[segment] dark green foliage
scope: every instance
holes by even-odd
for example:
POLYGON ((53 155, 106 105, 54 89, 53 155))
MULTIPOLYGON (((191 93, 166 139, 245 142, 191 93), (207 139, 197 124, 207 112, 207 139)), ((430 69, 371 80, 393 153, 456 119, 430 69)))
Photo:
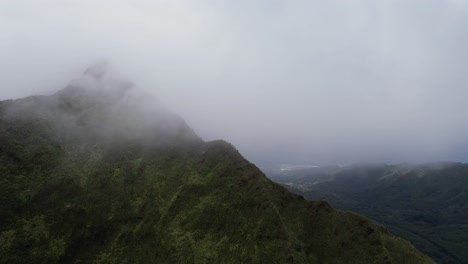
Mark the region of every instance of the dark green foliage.
POLYGON ((419 249, 434 258, 439 263, 468 263, 468 186, 468 165, 457 163, 440 163, 416 166, 404 165, 399 166, 381 165, 360 165, 341 168, 335 167, 316 168, 304 170, 288 171, 272 171, 268 174, 276 181, 286 185, 291 190, 311 199, 321 199, 329 201, 332 205, 342 210, 348 210, 364 214, 384 225, 392 232, 409 240, 419 249))
MULTIPOLYGON (((151 135, 151 140, 165 139, 163 144, 149 144, 148 138, 113 131, 108 137, 99 133, 103 129, 126 129, 123 124, 115 125, 108 123, 113 117, 106 106, 98 106, 87 100, 65 100, 62 93, 50 98, 30 98, 23 101, 8 102, 9 108, 5 110, 5 102, 0 103, 0 192, 0 263, 330 263, 433 263, 430 259, 416 250, 407 242, 391 235, 382 227, 359 215, 333 210, 327 202, 305 200, 267 179, 255 166, 244 159, 231 144, 220 141, 204 143, 183 124, 169 137, 166 131, 155 129, 151 135), (107 122, 97 130, 93 127, 103 120, 107 122), (63 113, 73 117, 65 120, 63 113), (87 118, 75 119, 85 113, 87 118)), ((72 89, 71 98, 81 95, 72 89)), ((144 125, 144 136, 150 126, 144 125)), ((135 132, 132 120, 130 131, 135 132)))
POLYGON ((0 259, 5 263, 56 263, 64 253, 65 247, 65 243, 62 239, 52 236, 50 230, 50 226, 45 222, 45 218, 41 215, 38 215, 29 220, 25 219, 20 219, 15 223, 13 228, 9 230, 0 233, 0 259))

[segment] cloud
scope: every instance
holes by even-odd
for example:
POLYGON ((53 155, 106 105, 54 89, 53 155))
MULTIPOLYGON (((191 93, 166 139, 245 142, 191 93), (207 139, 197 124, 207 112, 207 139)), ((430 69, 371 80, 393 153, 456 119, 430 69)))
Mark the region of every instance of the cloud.
POLYGON ((466 1, 404 0, 308 1, 302 0, 216 1, 212 0, 194 1, 143 0, 131 1, 45 1, 20 0, 0 2, 0 77, 1 98, 20 97, 38 93, 50 93, 62 87, 96 59, 107 58, 141 87, 153 93, 175 111, 181 114, 204 139, 224 138, 236 145, 248 158, 258 162, 347 162, 366 160, 396 162, 446 159, 467 160, 468 133, 468 105, 464 102, 468 95, 466 71, 468 67, 468 11, 466 1))

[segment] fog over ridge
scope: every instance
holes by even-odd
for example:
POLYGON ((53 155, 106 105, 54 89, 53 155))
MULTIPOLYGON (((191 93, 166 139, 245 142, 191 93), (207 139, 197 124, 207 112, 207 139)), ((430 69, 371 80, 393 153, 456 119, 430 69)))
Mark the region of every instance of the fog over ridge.
POLYGON ((445 160, 468 161, 468 105, 465 101, 468 96, 468 29, 468 1, 460 0, 441 1, 424 0, 289 1, 216 1, 212 0, 194 1, 141 0, 135 1, 43 1, 20 0, 0 2, 0 99, 17 98, 35 94, 50 94, 62 88, 98 58, 106 57, 138 87, 152 93, 173 111, 181 115, 204 140, 222 138, 231 142, 248 158, 257 163, 291 162, 295 163, 376 161, 391 162, 445 160))

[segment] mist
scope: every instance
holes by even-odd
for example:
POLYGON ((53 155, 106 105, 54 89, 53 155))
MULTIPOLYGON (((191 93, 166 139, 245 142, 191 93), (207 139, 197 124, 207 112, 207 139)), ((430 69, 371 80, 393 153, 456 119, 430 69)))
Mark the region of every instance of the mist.
POLYGON ((17 0, 0 2, 0 100, 23 97, 35 94, 51 94, 64 87, 91 64, 104 57, 139 88, 151 93, 172 111, 178 113, 205 140, 224 139, 234 144, 245 157, 258 164, 292 163, 405 162, 423 162, 441 160, 468 161, 468 105, 465 101, 468 96, 468 1, 463 0, 301 1, 281 1, 277 0, 241 1, 190 0, 87 1, 17 0))

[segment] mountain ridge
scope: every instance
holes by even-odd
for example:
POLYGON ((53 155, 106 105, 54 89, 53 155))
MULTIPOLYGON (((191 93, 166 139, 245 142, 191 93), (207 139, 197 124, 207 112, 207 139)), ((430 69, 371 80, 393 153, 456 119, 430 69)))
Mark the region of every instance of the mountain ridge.
POLYGON ((335 210, 325 201, 308 201, 269 180, 256 166, 245 159, 233 145, 222 140, 203 142, 182 119, 157 107, 155 112, 152 104, 119 104, 112 100, 110 105, 94 104, 92 95, 82 102, 74 97, 69 101, 62 96, 75 88, 71 88, 50 96, 36 97, 0 102, 0 191, 5 194, 0 201, 0 263, 262 263, 433 263, 431 259, 416 250, 410 243, 392 235, 382 227, 359 215, 335 210))

